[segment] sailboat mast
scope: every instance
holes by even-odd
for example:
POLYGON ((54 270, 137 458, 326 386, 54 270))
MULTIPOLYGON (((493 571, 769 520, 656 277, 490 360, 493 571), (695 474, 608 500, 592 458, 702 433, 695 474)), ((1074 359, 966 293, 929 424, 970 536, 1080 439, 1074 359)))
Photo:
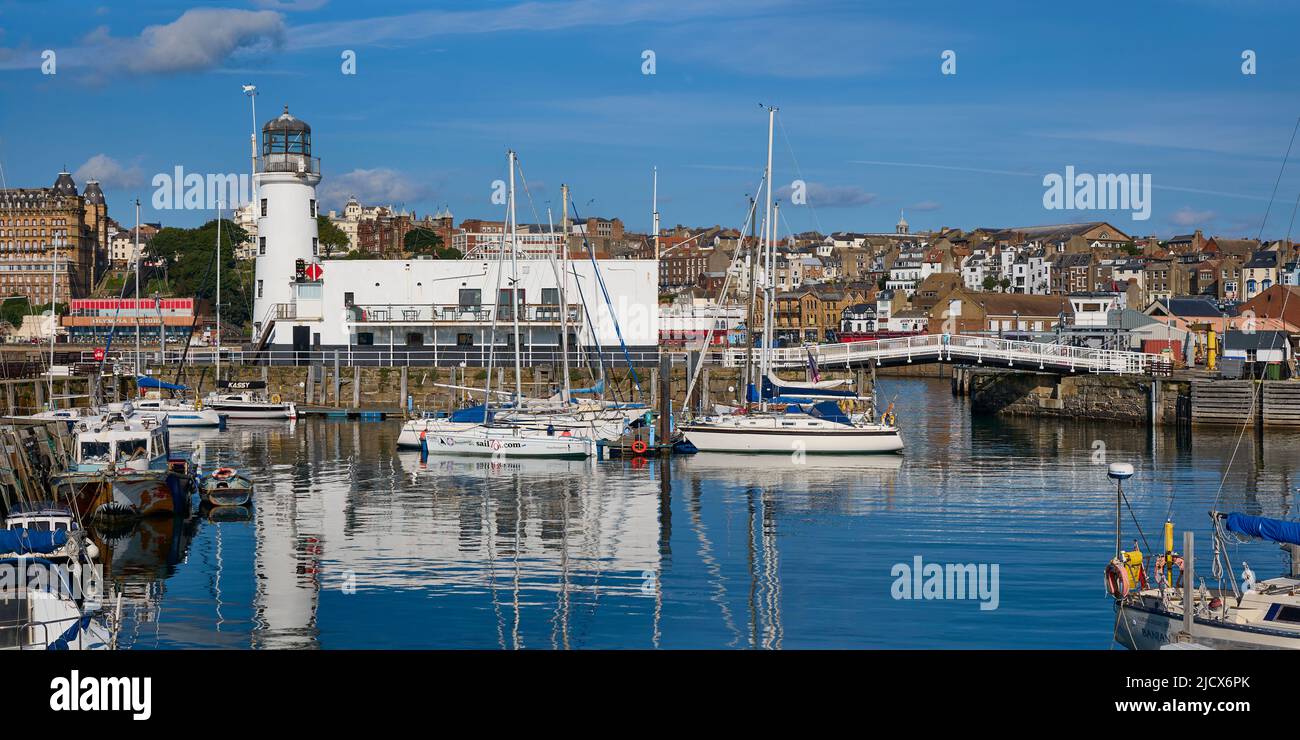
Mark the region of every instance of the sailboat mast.
POLYGON ((765 194, 766 200, 764 226, 763 230, 765 242, 765 272, 766 281, 764 301, 764 322, 763 345, 760 366, 760 377, 757 384, 763 410, 767 409, 767 400, 762 393, 763 382, 769 374, 770 354, 772 339, 772 303, 775 284, 774 261, 772 211, 773 204, 772 173, 774 124, 776 107, 769 107, 769 125, 767 145, 767 163, 765 175, 765 194))
POLYGON ((135 285, 135 322, 136 326, 135 371, 138 375, 141 370, 140 366, 141 354, 141 341, 140 286, 140 202, 138 197, 135 201, 136 224, 135 229, 135 249, 134 253, 135 285))
POLYGON ((511 259, 512 267, 511 294, 513 326, 513 349, 515 369, 515 397, 517 406, 522 404, 521 358, 519 312, 520 308, 519 293, 519 280, 517 256, 517 227, 515 189, 515 166, 516 156, 514 150, 509 150, 510 171, 509 180, 509 220, 511 247, 511 259))
POLYGON ((659 213, 657 207, 657 165, 653 171, 652 202, 652 218, 653 234, 654 256, 655 260, 660 260, 660 228, 659 213))
POLYGON ((50 358, 48 370, 49 399, 48 406, 51 410, 57 408, 54 396, 54 386, 53 379, 55 355, 55 345, 58 321, 57 314, 57 297, 58 277, 57 273, 58 257, 58 249, 61 237, 57 237, 52 241, 53 249, 51 276, 52 285, 50 311, 51 315, 50 358))
POLYGON ((569 351, 568 340, 567 292, 568 272, 568 218, 567 214, 568 206, 568 184, 562 184, 562 230, 560 246, 561 252, 561 271, 559 287, 559 295, 561 307, 561 325, 562 377, 563 383, 561 401, 567 406, 571 401, 571 382, 568 358, 569 351))
MULTIPOLYGON (((754 370, 753 355, 756 319, 755 313, 756 303, 758 253, 757 248, 757 218, 755 218, 755 198, 750 196, 750 242, 748 246, 748 271, 747 290, 748 308, 746 322, 746 340, 748 345, 746 349, 744 371, 743 385, 746 403, 748 403, 748 387, 754 383, 754 370)), ((742 233, 741 238, 743 244, 744 237, 742 233)))
POLYGON ((219 200, 218 208, 216 254, 216 341, 217 353, 215 366, 217 379, 220 380, 221 362, 221 264, 222 260, 221 249, 221 225, 223 205, 219 200))

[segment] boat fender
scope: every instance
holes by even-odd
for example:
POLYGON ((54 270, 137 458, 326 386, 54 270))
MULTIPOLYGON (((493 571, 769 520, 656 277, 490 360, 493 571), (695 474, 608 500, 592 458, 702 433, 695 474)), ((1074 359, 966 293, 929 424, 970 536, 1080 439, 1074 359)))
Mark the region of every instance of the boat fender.
POLYGON ((280 394, 276 393, 271 395, 270 399, 272 404, 280 404, 282 401, 280 394))
POLYGON ((633 441, 631 448, 634 453, 638 455, 644 454, 648 450, 646 442, 640 439, 633 441))
POLYGON ((200 399, 195 399, 195 407, 197 411, 203 411, 203 401, 200 399))

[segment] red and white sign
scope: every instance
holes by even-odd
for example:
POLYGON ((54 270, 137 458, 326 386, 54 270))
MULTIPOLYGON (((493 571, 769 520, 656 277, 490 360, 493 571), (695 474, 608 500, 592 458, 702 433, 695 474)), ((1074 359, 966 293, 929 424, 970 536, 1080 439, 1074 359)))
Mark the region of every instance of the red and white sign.
POLYGON ((308 280, 313 281, 319 281, 323 275, 323 271, 321 267, 318 263, 313 263, 306 266, 304 273, 308 280))
POLYGON ((104 361, 105 357, 105 349, 102 347, 95 347, 93 353, 93 357, 96 362, 100 362, 104 361))

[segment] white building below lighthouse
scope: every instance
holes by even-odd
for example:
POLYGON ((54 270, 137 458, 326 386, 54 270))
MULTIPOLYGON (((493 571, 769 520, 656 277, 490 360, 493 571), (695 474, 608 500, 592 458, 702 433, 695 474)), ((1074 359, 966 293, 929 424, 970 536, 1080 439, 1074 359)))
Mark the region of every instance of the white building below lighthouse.
POLYGON ((255 176, 257 229, 253 319, 255 347, 269 352, 272 362, 308 362, 340 352, 353 364, 374 362, 450 365, 484 365, 491 353, 498 365, 513 362, 515 322, 519 327, 519 347, 524 364, 555 362, 560 356, 562 327, 568 327, 570 357, 592 359, 597 349, 609 360, 624 361, 624 348, 638 366, 656 362, 658 347, 658 262, 654 260, 563 260, 559 254, 540 258, 534 250, 511 261, 509 233, 501 250, 479 250, 474 259, 318 260, 317 187, 322 178, 319 158, 313 156, 310 125, 290 114, 287 107, 281 115, 263 125, 259 168, 255 176))

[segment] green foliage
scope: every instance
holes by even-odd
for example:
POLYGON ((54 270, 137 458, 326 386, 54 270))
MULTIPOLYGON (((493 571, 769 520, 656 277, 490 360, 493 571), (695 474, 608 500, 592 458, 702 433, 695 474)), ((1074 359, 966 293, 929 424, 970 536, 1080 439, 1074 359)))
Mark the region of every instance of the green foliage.
MULTIPOLYGON (((200 227, 191 229, 168 227, 158 232, 145 248, 145 261, 159 261, 172 294, 179 297, 193 297, 206 301, 215 306, 217 278, 215 256, 217 240, 217 223, 215 219, 200 227)), ((232 221, 223 219, 221 230, 221 252, 222 322, 234 326, 247 325, 250 321, 252 304, 248 272, 243 269, 235 257, 235 246, 248 240, 247 233, 232 221)), ((146 284, 155 290, 160 285, 155 277, 146 284)))
POLYGON ((998 279, 993 276, 986 276, 981 284, 984 291, 992 291, 998 286, 998 279))
POLYGON ((361 250, 352 250, 343 255, 341 258, 348 260, 365 260, 380 259, 379 255, 361 250))
MULTIPOLYGON (((0 306, 0 319, 8 322, 15 328, 21 327, 25 315, 38 315, 51 309, 49 303, 33 307, 25 297, 19 297, 6 300, 0 306)), ((56 315, 65 315, 68 310, 68 303, 60 303, 55 306, 56 315)))
POLYGON ((335 252, 347 251, 350 242, 345 232, 336 226, 325 216, 318 216, 318 244, 321 257, 331 258, 335 252))
POLYGON ((425 255, 440 259, 460 259, 462 256, 459 250, 445 246, 442 237, 434 231, 423 228, 415 228, 407 232, 404 238, 404 250, 411 255, 425 255))

